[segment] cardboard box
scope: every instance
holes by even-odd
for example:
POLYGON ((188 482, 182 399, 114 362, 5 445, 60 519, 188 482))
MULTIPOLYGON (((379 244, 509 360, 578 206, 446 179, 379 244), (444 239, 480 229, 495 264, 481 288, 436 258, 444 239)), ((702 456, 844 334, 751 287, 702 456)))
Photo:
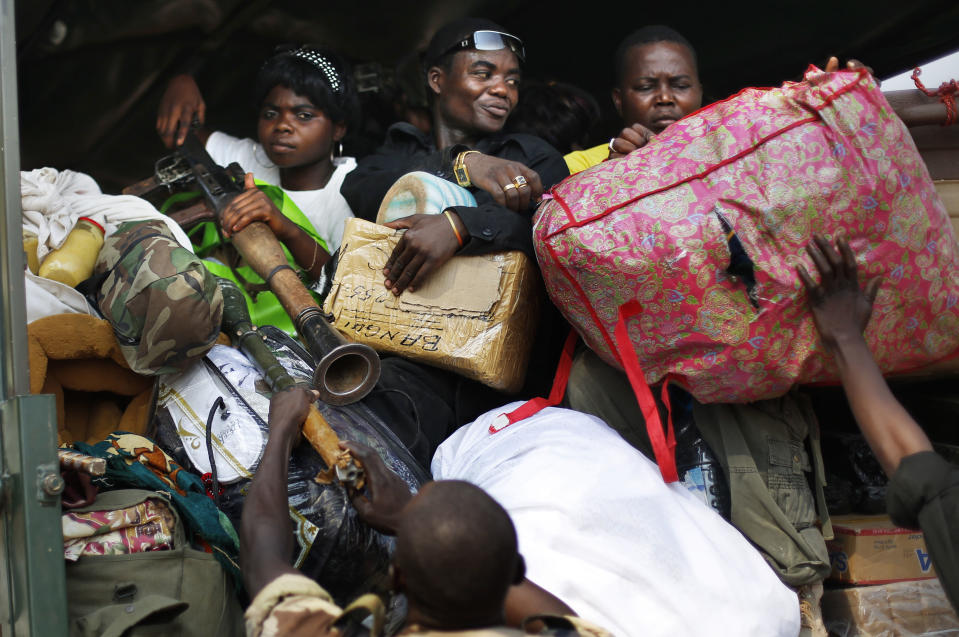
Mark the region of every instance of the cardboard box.
POLYGON ((956 614, 937 579, 833 590, 827 590, 822 597, 822 610, 824 622, 831 635, 839 637, 902 637, 959 635, 959 618, 956 614))
POLYGON ((827 541, 832 569, 829 580, 848 584, 871 585, 902 581, 927 579, 936 577, 921 531, 896 527, 886 515, 863 516, 857 515, 845 515, 832 518, 835 539, 827 541))
POLYGON ((523 384, 539 315, 539 300, 542 293, 538 270, 522 252, 502 252, 479 256, 455 257, 433 272, 420 288, 397 297, 385 288, 382 270, 401 234, 392 229, 352 217, 346 223, 339 264, 323 310, 331 316, 334 326, 355 342, 364 343, 381 352, 391 353, 456 372, 502 391, 517 392, 523 384))

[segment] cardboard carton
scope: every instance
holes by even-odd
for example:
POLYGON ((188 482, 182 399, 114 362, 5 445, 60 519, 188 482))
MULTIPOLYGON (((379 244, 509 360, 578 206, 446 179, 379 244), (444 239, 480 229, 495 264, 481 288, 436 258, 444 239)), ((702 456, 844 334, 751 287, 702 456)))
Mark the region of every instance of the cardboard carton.
POLYGON ((539 313, 540 284, 538 270, 522 252, 502 252, 479 256, 455 257, 433 272, 416 292, 406 291, 398 298, 384 287, 383 267, 402 234, 394 230, 352 217, 347 220, 337 271, 323 310, 332 317, 333 324, 351 340, 369 345, 380 352, 391 353, 456 372, 502 391, 517 392, 524 381, 539 313))
POLYGON ((828 580, 843 583, 865 585, 934 578, 935 574, 921 531, 896 527, 886 515, 863 516, 855 515, 846 515, 833 518, 834 539, 827 542, 833 569, 828 580))
POLYGON ((959 635, 959 620, 938 580, 932 579, 825 591, 822 600, 822 611, 825 624, 831 635, 839 637, 911 637, 925 635, 959 635))

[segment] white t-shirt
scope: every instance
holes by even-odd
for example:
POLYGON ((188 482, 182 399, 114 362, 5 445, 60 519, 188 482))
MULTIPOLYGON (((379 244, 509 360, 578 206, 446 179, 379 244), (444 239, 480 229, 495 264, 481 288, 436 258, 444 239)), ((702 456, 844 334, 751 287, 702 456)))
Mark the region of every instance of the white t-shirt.
MULTIPOLYGON (((357 166, 354 157, 334 157, 334 171, 325 187, 321 189, 306 191, 283 190, 310 221, 317 233, 326 243, 331 254, 340 246, 346 219, 354 216, 346 200, 340 193, 340 188, 346 175, 357 166)), ((278 167, 269 159, 262 146, 251 138, 240 139, 221 132, 212 132, 206 144, 206 149, 214 161, 223 166, 236 161, 244 171, 253 173, 255 178, 275 185, 280 185, 280 175, 278 167)))

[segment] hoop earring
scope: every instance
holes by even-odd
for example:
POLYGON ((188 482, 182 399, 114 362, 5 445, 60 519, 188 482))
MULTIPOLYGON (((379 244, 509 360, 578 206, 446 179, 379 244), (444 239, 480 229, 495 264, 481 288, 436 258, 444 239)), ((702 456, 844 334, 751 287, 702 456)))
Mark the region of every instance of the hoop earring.
POLYGON ((337 156, 340 157, 343 155, 343 144, 342 142, 338 142, 337 156))

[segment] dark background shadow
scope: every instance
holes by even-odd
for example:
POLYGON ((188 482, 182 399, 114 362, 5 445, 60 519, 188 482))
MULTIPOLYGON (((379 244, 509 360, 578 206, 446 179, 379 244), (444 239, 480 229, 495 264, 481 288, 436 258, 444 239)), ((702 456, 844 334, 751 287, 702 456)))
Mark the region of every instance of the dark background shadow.
POLYGON ((207 103, 209 126, 239 135, 253 135, 252 82, 258 68, 276 44, 286 42, 321 42, 345 54, 362 76, 365 121, 348 139, 346 154, 362 155, 377 145, 385 127, 395 119, 394 104, 398 86, 418 84, 412 52, 424 48, 433 31, 449 19, 472 14, 490 17, 526 40, 529 76, 571 82, 593 93, 604 110, 604 121, 596 130, 597 143, 619 130, 609 97, 613 52, 620 39, 639 26, 662 22, 680 30, 696 46, 708 101, 722 98, 746 86, 767 86, 798 78, 809 63, 823 64, 828 56, 855 57, 872 66, 880 77, 900 72, 959 46, 959 4, 953 0, 918 3, 854 0, 841 3, 758 2, 724 3, 568 3, 508 0, 325 2, 240 0, 31 0, 16 2, 22 169, 50 166, 89 172, 108 193, 150 175, 154 161, 165 152, 154 131, 157 106, 168 77, 192 61, 201 60, 196 74, 207 103), (400 62, 403 71, 398 85, 393 72, 400 62))

